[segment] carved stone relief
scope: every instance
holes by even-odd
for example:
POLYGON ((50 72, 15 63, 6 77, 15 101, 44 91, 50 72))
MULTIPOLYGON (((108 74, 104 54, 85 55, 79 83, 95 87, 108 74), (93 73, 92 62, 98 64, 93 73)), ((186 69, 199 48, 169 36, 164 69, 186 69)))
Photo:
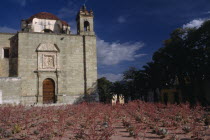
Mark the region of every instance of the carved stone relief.
POLYGON ((57 54, 59 51, 59 49, 53 44, 47 43, 45 44, 40 44, 38 48, 37 47, 38 57, 38 70, 42 70, 47 71, 56 70, 58 68, 57 59, 57 54))
POLYGON ((45 55, 44 53, 43 58, 43 69, 55 69, 55 56, 53 55, 45 55))

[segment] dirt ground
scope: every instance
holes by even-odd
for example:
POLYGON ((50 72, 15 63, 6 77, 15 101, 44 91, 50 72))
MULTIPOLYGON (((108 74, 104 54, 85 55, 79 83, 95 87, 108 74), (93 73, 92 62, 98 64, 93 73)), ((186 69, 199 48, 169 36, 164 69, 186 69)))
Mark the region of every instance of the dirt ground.
MULTIPOLYGON (((131 136, 129 136, 129 132, 124 128, 122 124, 117 124, 119 125, 115 127, 116 132, 111 138, 111 140, 174 140, 170 138, 174 133, 170 132, 172 131, 174 132, 174 130, 169 131, 169 133, 167 137, 163 138, 161 138, 161 137, 157 135, 152 133, 152 130, 148 130, 144 136, 144 134, 140 134, 142 135, 138 138, 135 138, 131 136)), ((177 140, 193 140, 193 138, 191 138, 192 134, 193 133, 190 133, 186 134, 181 131, 183 130, 176 130, 175 132, 178 137, 177 136, 177 140)), ((205 132, 205 137, 204 135, 203 140, 210 140, 210 126, 205 132)))

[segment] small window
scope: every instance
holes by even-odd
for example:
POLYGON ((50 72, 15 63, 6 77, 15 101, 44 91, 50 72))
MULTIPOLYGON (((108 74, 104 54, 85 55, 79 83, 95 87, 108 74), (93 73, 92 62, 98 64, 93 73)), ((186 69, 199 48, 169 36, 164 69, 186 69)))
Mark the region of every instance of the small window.
POLYGON ((9 58, 9 48, 3 48, 3 54, 4 58, 9 58))

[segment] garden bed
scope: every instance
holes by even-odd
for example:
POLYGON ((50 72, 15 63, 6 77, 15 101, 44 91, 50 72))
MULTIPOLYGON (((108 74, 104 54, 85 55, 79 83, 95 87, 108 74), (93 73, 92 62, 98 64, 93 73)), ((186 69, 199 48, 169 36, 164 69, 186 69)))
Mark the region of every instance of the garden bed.
POLYGON ((165 139, 176 140, 181 139, 210 140, 210 117, 203 107, 198 105, 192 108, 190 108, 189 104, 171 105, 166 106, 161 104, 147 103, 139 101, 135 101, 124 105, 118 105, 114 106, 95 103, 90 103, 92 104, 85 103, 78 105, 48 106, 50 107, 32 107, 17 105, 19 106, 4 105, 0 106, 0 139, 9 140, 13 139, 14 140, 52 140, 56 139, 65 140, 71 139, 74 140, 110 140, 108 139, 117 140, 149 139, 165 139))

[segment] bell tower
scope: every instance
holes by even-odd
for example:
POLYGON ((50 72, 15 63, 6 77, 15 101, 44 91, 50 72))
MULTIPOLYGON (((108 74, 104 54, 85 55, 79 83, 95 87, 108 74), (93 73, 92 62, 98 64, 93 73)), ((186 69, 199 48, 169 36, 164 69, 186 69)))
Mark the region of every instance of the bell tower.
POLYGON ((95 35, 94 30, 94 23, 93 19, 94 17, 93 12, 92 10, 88 11, 85 5, 83 6, 82 7, 78 13, 76 20, 77 22, 77 34, 80 35, 95 35))

